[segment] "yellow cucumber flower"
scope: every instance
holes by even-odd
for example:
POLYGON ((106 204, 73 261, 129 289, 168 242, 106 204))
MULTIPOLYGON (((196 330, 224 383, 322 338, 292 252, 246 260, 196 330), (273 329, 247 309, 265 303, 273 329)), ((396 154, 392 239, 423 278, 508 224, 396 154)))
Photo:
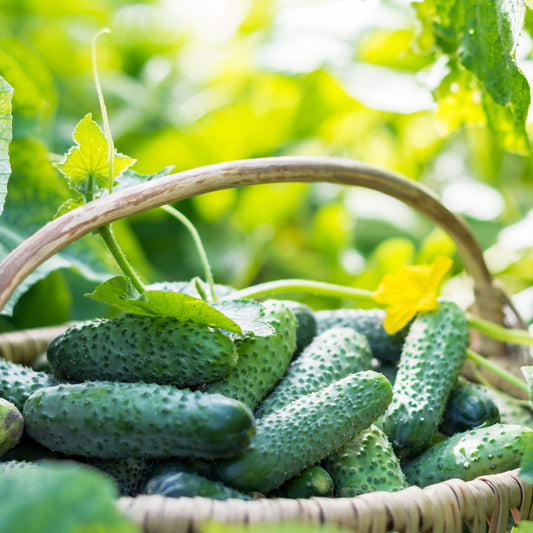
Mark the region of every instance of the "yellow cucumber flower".
POLYGON ((384 328, 390 334, 394 334, 408 324, 411 319, 419 312, 435 310, 438 306, 437 296, 440 283, 452 265, 452 260, 445 256, 437 256, 430 265, 404 266, 395 274, 389 274, 385 275, 379 287, 374 293, 374 297, 377 302, 386 305, 386 316, 384 322, 384 328))

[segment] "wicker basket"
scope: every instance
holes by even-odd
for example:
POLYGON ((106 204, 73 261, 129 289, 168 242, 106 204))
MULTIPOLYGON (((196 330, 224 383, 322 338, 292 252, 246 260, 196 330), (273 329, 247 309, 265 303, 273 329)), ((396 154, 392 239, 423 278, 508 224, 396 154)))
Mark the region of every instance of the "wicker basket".
MULTIPOLYGON (((4 306, 20 283, 44 261, 77 239, 105 224, 124 217, 200 194, 228 188, 278 182, 326 182, 370 188, 397 198, 446 231, 454 242, 465 268, 473 280, 476 312, 481 317, 503 325, 520 328, 522 322, 503 291, 493 282, 476 239, 462 219, 447 210, 434 194, 415 182, 398 175, 351 160, 313 157, 278 157, 222 163, 174 174, 106 196, 68 213, 49 223, 14 250, 0 265, 0 310, 4 306)), ((167 498, 159 496, 141 496, 118 499, 118 506, 140 524, 147 533, 180 533, 201 531, 204 521, 215 520, 227 523, 300 522, 337 524, 361 533, 372 532, 463 531, 466 525, 472 531, 506 532, 514 521, 533 519, 533 486, 518 477, 517 470, 500 474, 483 476, 469 482, 453 479, 421 489, 414 486, 394 493, 376 492, 352 498, 314 498, 307 500, 272 499, 215 501, 202 498, 167 498)), ((0 335, 0 355, 13 361, 29 364, 65 326, 0 335)), ((527 349, 511 349, 503 344, 479 335, 472 338, 476 349, 518 375, 519 367, 532 359, 527 349)), ((493 382, 508 391, 505 383, 493 382)))

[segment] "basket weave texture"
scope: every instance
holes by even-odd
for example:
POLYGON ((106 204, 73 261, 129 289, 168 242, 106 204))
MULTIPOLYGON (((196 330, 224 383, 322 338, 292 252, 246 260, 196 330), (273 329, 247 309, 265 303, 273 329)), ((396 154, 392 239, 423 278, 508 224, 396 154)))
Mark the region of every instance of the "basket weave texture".
MULTIPOLYGON (((455 243, 460 258, 473 280, 477 312, 482 317, 504 325, 516 327, 520 320, 502 291, 493 281, 484 262, 482 251, 464 221, 446 209, 434 194, 412 181, 392 173, 353 161, 330 158, 302 158, 280 157, 219 164, 172 175, 98 199, 49 223, 12 252, 0 265, 0 308, 4 306, 19 284, 40 264, 78 238, 109 222, 162 205, 200 194, 226 188, 277 182, 326 182, 367 187, 392 196, 412 207, 448 233, 455 243)), ((463 532, 465 527, 474 533, 488 531, 497 533, 509 531, 517 521, 533 519, 533 486, 518 477, 518 470, 505 473, 483 476, 469 482, 453 479, 424 488, 413 486, 394 493, 374 492, 352 498, 312 498, 307 500, 271 499, 215 501, 203 498, 185 498, 175 499, 158 496, 121 497, 117 502, 118 507, 140 524, 146 533, 184 533, 201 532, 204 522, 214 520, 231 524, 250 524, 280 522, 326 523, 339 525, 360 533, 401 532, 463 532)), ((30 364, 66 326, 0 334, 0 356, 15 362, 30 364)), ((475 338, 476 349, 516 372, 532 358, 527 350, 510 351, 505 345, 483 338, 475 338)))

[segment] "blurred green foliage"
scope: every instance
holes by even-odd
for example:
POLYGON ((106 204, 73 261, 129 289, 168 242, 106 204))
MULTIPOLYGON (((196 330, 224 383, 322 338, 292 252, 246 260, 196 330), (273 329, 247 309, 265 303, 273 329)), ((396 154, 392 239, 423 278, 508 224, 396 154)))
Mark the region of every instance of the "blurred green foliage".
MULTIPOLYGON (((466 52, 482 45, 478 34, 467 43, 461 33, 474 22, 466 16, 435 19, 436 8, 457 9, 457 2, 423 0, 412 5, 392 0, 345 0, 301 2, 276 0, 207 0, 130 2, 125 0, 0 0, 0 75, 14 87, 12 160, 16 163, 29 154, 49 153, 55 161, 72 145, 72 129, 88 111, 101 121, 91 65, 90 39, 104 26, 112 31, 98 41, 98 64, 116 148, 136 160, 135 171, 152 174, 172 164, 177 171, 222 161, 280 155, 322 155, 354 158, 404 174, 429 186, 453 210, 465 216, 486 252, 490 269, 509 289, 527 320, 533 317, 533 301, 526 290, 533 282, 532 174, 525 120, 529 99, 527 82, 520 72, 518 85, 486 89, 492 76, 485 56, 471 57, 466 52), (32 151, 16 151, 21 144, 33 143, 32 151), (514 234, 508 229, 522 223, 514 234)), ((239 287, 277 278, 302 277, 374 289, 384 274, 407 264, 430 261, 437 253, 454 257, 455 249, 448 236, 405 206, 383 195, 362 189, 347 190, 330 184, 258 186, 207 194, 180 203, 177 207, 195 223, 206 246, 216 281, 239 287)), ((115 230, 133 264, 146 282, 189 278, 201 274, 200 262, 188 233, 167 214, 156 210, 117 224, 115 230)), ((109 259, 100 257, 90 273, 74 262, 69 272, 50 267, 22 288, 26 295, 4 327, 14 328, 110 312, 80 298, 89 286, 117 272, 109 259), (42 314, 54 286, 62 296, 54 315, 42 314)), ((5 216, 39 200, 38 190, 57 195, 56 208, 63 202, 61 178, 48 163, 36 170, 37 158, 12 171, 5 216), (30 170, 35 182, 26 184, 30 170)), ((527 10, 521 39, 509 28, 500 43, 512 76, 515 59, 526 75, 531 69, 531 12, 527 10)), ((16 224, 18 240, 28 235, 55 213, 48 200, 34 219, 16 224)), ((457 259, 449 292, 468 302, 471 289, 457 259)), ((84 237, 86 254, 98 246, 95 237, 84 237)), ((483 13, 488 25, 500 22, 498 12, 483 13)), ((316 307, 336 305, 342 302, 308 299, 316 307)), ((504 20, 520 24, 520 12, 504 20)))

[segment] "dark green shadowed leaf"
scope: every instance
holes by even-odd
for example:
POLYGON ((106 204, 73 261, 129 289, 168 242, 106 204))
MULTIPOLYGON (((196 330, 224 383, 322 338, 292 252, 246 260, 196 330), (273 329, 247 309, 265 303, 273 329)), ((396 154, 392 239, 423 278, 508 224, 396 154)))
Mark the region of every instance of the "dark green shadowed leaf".
POLYGON ((9 158, 9 147, 12 137, 12 123, 11 102, 13 93, 13 89, 4 79, 0 77, 0 214, 2 213, 7 192, 7 185, 11 172, 11 168, 9 158))
POLYGON ((140 533, 140 528, 132 522, 117 509, 115 502, 118 492, 113 482, 103 474, 91 468, 68 462, 39 464, 29 468, 5 470, 0 477, 0 530, 5 533, 140 533))

